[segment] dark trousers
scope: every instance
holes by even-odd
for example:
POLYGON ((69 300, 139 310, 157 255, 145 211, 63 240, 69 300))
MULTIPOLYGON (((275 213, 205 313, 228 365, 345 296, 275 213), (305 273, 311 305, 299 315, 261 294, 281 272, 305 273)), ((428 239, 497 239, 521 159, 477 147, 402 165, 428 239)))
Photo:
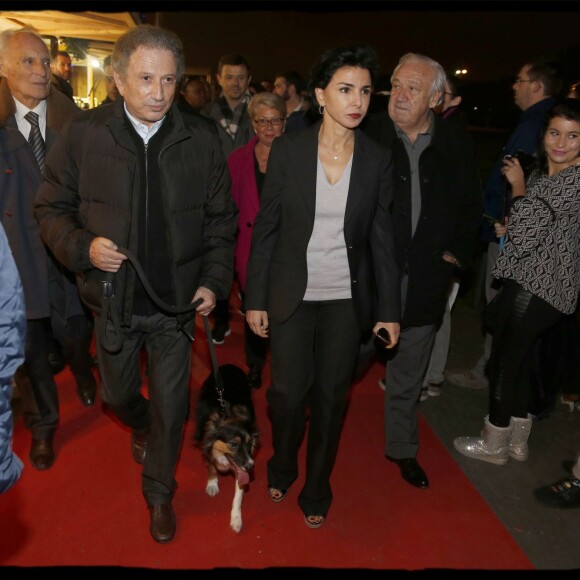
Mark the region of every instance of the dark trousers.
POLYGON ((504 284, 499 297, 500 303, 498 307, 498 322, 493 339, 489 371, 490 381, 489 421, 497 427, 508 427, 512 416, 522 418, 527 417, 531 397, 530 374, 530 366, 532 358, 529 353, 537 338, 554 325, 563 317, 562 313, 540 298, 532 294, 514 282, 509 281, 504 284))
POLYGON ((226 299, 221 299, 216 301, 216 305, 213 312, 215 324, 222 324, 227 327, 229 327, 230 314, 229 313, 229 301, 226 299))
POLYGON ((25 363, 16 371, 15 380, 22 399, 23 416, 26 427, 31 431, 34 438, 45 438, 51 435, 56 431, 59 420, 59 404, 57 386, 48 362, 48 353, 47 348, 51 335, 49 318, 27 320, 25 347, 25 363))
POLYGON ((92 374, 93 362, 90 353, 90 347, 93 329, 92 316, 82 315, 76 315, 67 319, 67 326, 64 332, 55 332, 55 338, 61 344, 65 361, 68 363, 77 382, 82 379, 86 379, 88 375, 92 374))
POLYGON ((356 364, 361 336, 351 299, 331 301, 304 302, 288 320, 281 324, 270 321, 271 345, 271 367, 272 383, 267 392, 272 428, 274 455, 268 462, 268 483, 278 489, 289 488, 298 475, 298 452, 304 434, 309 407, 309 425, 307 447, 306 480, 298 499, 300 507, 306 515, 326 515, 332 501, 330 478, 335 461, 348 395, 356 364))
MULTIPOLYGON (((97 357, 102 380, 102 397, 119 419, 128 427, 148 430, 147 451, 142 476, 142 488, 144 497, 150 506, 170 502, 176 489, 175 474, 185 420, 188 412, 191 351, 191 343, 184 333, 178 330, 175 318, 158 313, 152 316, 133 316, 130 329, 125 332, 120 352, 111 353, 104 348, 101 335, 100 316, 96 317, 97 339, 97 357), (147 356, 148 398, 142 394, 142 384, 140 358, 144 348, 147 356)), ((194 322, 185 324, 187 332, 193 333, 194 322)), ((109 324, 106 331, 111 334, 112 330, 109 324)))
POLYGON ((401 330, 398 344, 393 351, 389 351, 386 367, 386 384, 384 404, 385 438, 385 453, 390 457, 398 459, 415 457, 419 448, 418 435, 418 412, 419 399, 423 381, 426 373, 437 328, 434 324, 415 327, 407 327, 401 330))
POLYGON ((246 321, 244 324, 244 344, 247 367, 256 366, 263 367, 266 360, 269 341, 255 334, 251 329, 246 321))
MULTIPOLYGON (((249 326, 246 320, 244 320, 244 345, 247 367, 256 366, 263 367, 266 361, 267 353, 269 345, 269 340, 256 335, 249 326)), ((244 305, 245 296, 245 292, 240 292, 242 299, 242 312, 245 312, 245 303, 244 305)))

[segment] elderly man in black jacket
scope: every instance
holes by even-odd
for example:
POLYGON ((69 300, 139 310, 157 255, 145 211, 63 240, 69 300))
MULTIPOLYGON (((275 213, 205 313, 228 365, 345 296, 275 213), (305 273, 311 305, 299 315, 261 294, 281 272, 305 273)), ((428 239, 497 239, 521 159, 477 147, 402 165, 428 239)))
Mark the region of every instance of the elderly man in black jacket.
POLYGON ((176 487, 174 476, 188 407, 191 347, 188 335, 193 334, 194 320, 184 321, 156 305, 119 248, 125 248, 136 255, 156 295, 170 307, 183 307, 201 298, 197 312, 207 316, 215 306, 216 297, 225 298, 232 282, 237 210, 230 192, 229 174, 215 127, 202 118, 181 114, 173 100, 176 84, 184 69, 183 45, 175 33, 150 25, 140 25, 118 38, 112 56, 115 81, 121 96, 114 104, 85 112, 70 124, 47 159, 45 175, 36 199, 36 212, 43 237, 58 259, 77 274, 81 298, 96 311, 97 354, 102 378, 102 398, 123 423, 132 429, 132 458, 143 465, 142 490, 150 511, 150 533, 156 542, 168 542, 174 537, 176 525, 172 502, 176 487), (105 313, 100 283, 112 274, 118 323, 101 327, 105 313), (145 349, 148 360, 148 399, 141 394, 140 352, 145 349))
POLYGON ((16 130, 3 132, 0 189, 0 214, 24 287, 27 323, 25 361, 16 374, 15 381, 22 399, 25 425, 33 433, 29 457, 31 465, 38 470, 50 469, 55 460, 53 441, 59 422, 59 403, 57 386, 48 362, 48 350, 54 336, 62 347, 76 381, 78 395, 85 407, 95 405, 97 387, 89 349, 92 338, 92 315, 82 306, 72 273, 66 270, 50 255, 42 242, 33 211, 34 196, 39 185, 45 154, 54 146, 63 125, 80 110, 60 93, 50 89, 50 56, 44 40, 32 29, 4 30, 0 37, 0 126, 16 130))
POLYGON ((474 144, 465 129, 442 121, 431 110, 440 103, 445 89, 446 72, 438 63, 426 56, 410 53, 401 58, 391 77, 392 89, 387 112, 375 114, 368 119, 365 129, 370 136, 392 149, 394 162, 394 199, 392 210, 396 249, 401 280, 402 321, 400 341, 386 367, 385 420, 386 457, 398 465, 405 480, 419 489, 430 485, 427 476, 416 460, 418 449, 418 406, 421 388, 437 328, 442 319, 451 277, 456 268, 465 268, 473 255, 482 213, 482 199, 474 144))

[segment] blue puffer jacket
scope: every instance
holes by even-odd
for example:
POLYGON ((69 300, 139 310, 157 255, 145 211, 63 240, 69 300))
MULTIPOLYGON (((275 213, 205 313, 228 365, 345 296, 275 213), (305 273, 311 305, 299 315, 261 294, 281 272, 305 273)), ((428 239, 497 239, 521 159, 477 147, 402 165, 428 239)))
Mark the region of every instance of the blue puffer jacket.
POLYGON ((12 449, 13 421, 11 406, 11 381, 16 369, 24 362, 24 348, 26 321, 23 291, 20 279, 4 229, 0 222, 0 493, 7 491, 19 478, 23 468, 23 463, 14 453, 12 449))

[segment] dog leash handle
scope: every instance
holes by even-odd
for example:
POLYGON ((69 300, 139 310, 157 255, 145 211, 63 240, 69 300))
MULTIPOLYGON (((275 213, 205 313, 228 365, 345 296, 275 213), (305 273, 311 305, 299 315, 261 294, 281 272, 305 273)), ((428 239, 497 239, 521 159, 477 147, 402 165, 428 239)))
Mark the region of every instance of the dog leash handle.
POLYGON ((222 412, 225 412, 225 403, 223 397, 224 386, 223 383, 223 379, 219 370, 219 367, 211 333, 208 317, 207 316, 203 316, 204 325, 207 336, 208 345, 214 374, 216 389, 222 412))
MULTIPOLYGON (((182 331, 193 344, 194 338, 185 328, 185 324, 195 317, 197 307, 203 302, 202 298, 183 306, 175 306, 168 304, 160 299, 148 281, 145 273, 135 256, 125 248, 119 247, 118 251, 127 257, 134 268, 146 291, 150 298, 160 310, 176 317, 178 329, 182 331)), ((114 337, 107 338, 107 348, 113 352, 120 350, 122 342, 121 337, 122 330, 118 314, 113 282, 113 274, 106 273, 102 285, 103 323, 102 322, 103 331, 102 335, 105 336, 105 330, 108 320, 111 319, 114 337)))
MULTIPOLYGON (((117 251, 126 256, 134 268, 146 291, 153 302, 163 311, 176 316, 179 328, 189 339, 193 344, 194 338, 185 328, 185 323, 196 315, 196 309, 203 302, 201 298, 187 305, 178 307, 167 304, 159 298, 150 284, 143 269, 134 255, 125 248, 119 247, 117 251)), ((103 318, 103 337, 107 320, 111 317, 116 335, 109 348, 119 350, 122 343, 120 338, 121 326, 116 306, 112 274, 107 274, 102 284, 102 294, 105 310, 103 318)), ((225 412, 225 403, 223 399, 223 379, 219 371, 219 367, 211 334, 208 317, 202 316, 204 323, 213 369, 218 397, 223 412, 225 412)))

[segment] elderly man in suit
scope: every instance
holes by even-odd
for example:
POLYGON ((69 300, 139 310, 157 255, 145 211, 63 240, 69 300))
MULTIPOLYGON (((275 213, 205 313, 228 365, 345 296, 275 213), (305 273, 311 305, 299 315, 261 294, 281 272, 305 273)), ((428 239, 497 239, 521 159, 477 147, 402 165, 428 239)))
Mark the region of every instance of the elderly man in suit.
POLYGON ((74 283, 43 245, 33 211, 34 196, 39 185, 45 152, 53 146, 62 127, 79 109, 61 93, 50 90, 50 56, 44 40, 32 29, 6 30, 0 36, 0 124, 20 131, 11 140, 10 150, 25 148, 25 152, 14 158, 1 191, 1 217, 21 277, 25 295, 27 327, 24 365, 17 371, 15 380, 22 399, 25 424, 32 433, 32 442, 29 457, 33 467, 40 470, 49 469, 55 460, 53 440, 59 421, 59 408, 57 388, 48 360, 48 349, 53 333, 62 346, 76 380, 78 393, 85 407, 94 405, 97 387, 92 371, 93 364, 89 352, 92 330, 91 321, 82 306, 74 283))
POLYGON ((443 121, 431 111, 441 102, 445 88, 446 74, 440 64, 426 56, 410 53, 401 58, 391 77, 392 88, 387 111, 370 116, 365 129, 368 134, 393 151, 394 169, 394 198, 392 210, 397 258, 401 277, 402 320, 400 341, 386 367, 385 418, 386 456, 398 466, 404 479, 417 488, 428 488, 428 477, 416 459, 418 448, 418 405, 423 381, 437 328, 442 320, 451 278, 456 268, 465 268, 473 255, 482 211, 482 200, 474 144, 465 129, 443 121))

